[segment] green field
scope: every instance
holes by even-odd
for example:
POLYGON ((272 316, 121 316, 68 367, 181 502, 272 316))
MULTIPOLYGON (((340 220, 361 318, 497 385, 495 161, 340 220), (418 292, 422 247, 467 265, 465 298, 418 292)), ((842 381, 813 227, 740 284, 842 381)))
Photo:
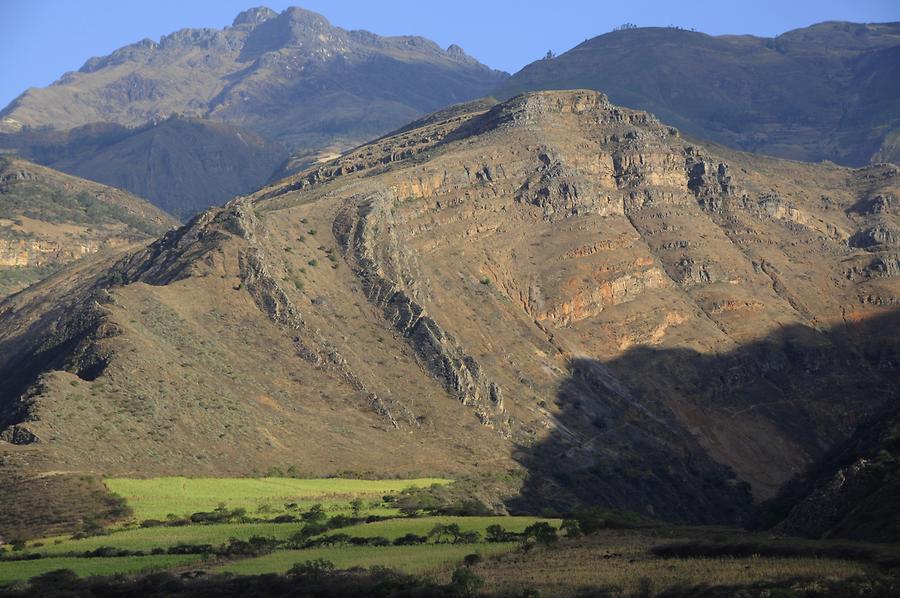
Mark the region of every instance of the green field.
MULTIPOLYGON (((426 478, 402 480, 364 480, 331 478, 319 479, 267 478, 199 478, 168 477, 148 479, 115 478, 104 480, 109 490, 125 498, 132 509, 136 520, 164 519, 170 514, 182 517, 201 511, 211 511, 222 502, 230 509, 245 507, 250 514, 276 515, 285 512, 285 503, 297 503, 301 509, 315 503, 321 503, 332 511, 346 509, 349 501, 355 498, 371 501, 380 501, 383 495, 399 492, 409 487, 425 487, 435 484, 449 484, 451 480, 436 478, 426 478)), ((382 514, 379 508, 366 508, 367 513, 382 514)))
POLYGON ((272 537, 284 541, 303 528, 303 524, 297 523, 276 524, 263 522, 242 524, 238 523, 224 524, 194 525, 179 527, 159 527, 143 529, 132 529, 117 531, 107 535, 76 539, 43 540, 39 542, 42 546, 37 547, 29 542, 28 551, 49 555, 56 555, 89 551, 102 547, 148 552, 154 548, 166 548, 180 544, 209 544, 215 546, 225 544, 232 538, 247 540, 253 536, 272 537))
POLYGON ((327 532, 328 534, 343 533, 351 536, 364 537, 376 537, 380 536, 392 540, 410 533, 424 536, 436 525, 458 524, 463 532, 476 531, 484 535, 487 527, 496 524, 501 525, 506 531, 520 533, 527 527, 537 522, 545 521, 558 528, 561 520, 521 516, 487 516, 475 517, 435 516, 437 517, 405 518, 399 518, 350 526, 327 532))
POLYGON ((234 562, 215 569, 215 572, 227 572, 242 575, 250 575, 270 573, 283 573, 289 570, 294 564, 317 559, 324 559, 331 562, 339 569, 358 567, 384 566, 410 573, 421 573, 451 562, 462 561, 467 554, 477 553, 487 556, 505 553, 514 549, 518 545, 514 543, 484 543, 480 544, 434 544, 414 546, 368 547, 340 547, 282 551, 259 557, 234 562))
POLYGON ((160 556, 93 558, 71 558, 65 557, 23 561, 0 562, 0 583, 23 580, 55 570, 68 569, 83 577, 99 575, 104 576, 155 571, 201 562, 204 557, 200 555, 158 555, 160 556))

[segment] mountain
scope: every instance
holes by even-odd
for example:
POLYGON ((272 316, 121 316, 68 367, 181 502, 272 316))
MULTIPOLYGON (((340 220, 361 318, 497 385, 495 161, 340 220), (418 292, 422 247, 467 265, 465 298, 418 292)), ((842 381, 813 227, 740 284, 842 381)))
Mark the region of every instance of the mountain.
POLYGON ((613 101, 628 107, 650 111, 690 135, 736 148, 795 160, 816 161, 827 160, 856 167, 872 162, 900 162, 900 23, 866 24, 827 22, 768 38, 740 35, 713 36, 675 28, 627 28, 592 38, 556 58, 534 62, 511 77, 495 93, 496 97, 508 97, 529 90, 590 88, 606 92, 613 101))
MULTIPOLYGON (((33 509, 33 521, 53 516, 54 501, 81 475, 243 475, 291 465, 314 476, 348 469, 382 474, 521 474, 521 489, 506 505, 511 510, 593 503, 673 521, 737 523, 751 519, 755 502, 774 497, 781 485, 853 434, 857 426, 898 398, 900 275, 900 169, 889 164, 858 169, 784 161, 694 143, 646 113, 618 107, 599 92, 581 91, 529 93, 495 105, 483 100, 438 112, 333 160, 200 215, 153 244, 116 261, 81 263, 0 303, 0 468, 6 478, 54 482, 54 492, 33 509)), ((3 498, 15 505, 34 485, 1 483, 3 498)))
POLYGON ((121 250, 140 241, 149 241, 178 223, 172 217, 139 198, 119 190, 58 172, 12 156, 0 156, 0 297, 13 293, 58 269, 64 264, 102 250, 121 250))
POLYGON ((48 88, 29 89, 0 112, 0 121, 8 133, 27 127, 49 127, 63 130, 96 122, 111 122, 133 126, 179 114, 224 122, 254 131, 295 151, 336 147, 345 149, 382 134, 421 115, 447 105, 483 96, 509 75, 483 66, 454 45, 444 50, 424 37, 383 37, 364 31, 348 31, 332 26, 323 16, 298 8, 289 8, 279 14, 265 7, 239 13, 231 26, 224 29, 182 29, 157 41, 145 40, 119 49, 108 56, 89 59, 78 72, 68 73, 48 88))
POLYGON ((133 128, 111 123, 94 123, 66 131, 30 130, 12 134, 0 134, 0 145, 47 166, 78 176, 120 188, 145 198, 167 212, 181 218, 186 218, 214 205, 220 205, 232 197, 254 191, 267 182, 272 174, 289 156, 283 147, 266 141, 259 135, 218 122, 174 116, 161 121, 133 128))

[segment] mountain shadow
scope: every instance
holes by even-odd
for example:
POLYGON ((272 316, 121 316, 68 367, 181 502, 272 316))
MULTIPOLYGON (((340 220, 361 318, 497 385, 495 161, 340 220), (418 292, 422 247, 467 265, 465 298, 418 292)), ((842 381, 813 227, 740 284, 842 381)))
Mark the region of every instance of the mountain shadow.
POLYGON ((568 378, 560 385, 555 400, 559 408, 555 429, 546 439, 516 456, 530 473, 520 495, 509 504, 514 511, 549 505, 563 512, 581 504, 621 509, 677 522, 751 524, 755 518, 755 503, 772 496, 780 485, 824 455, 829 448, 849 437, 857 425, 878 412, 897 412, 900 389, 896 384, 900 361, 900 310, 867 321, 844 324, 823 332, 808 326, 786 327, 758 341, 719 355, 705 355, 689 349, 635 348, 608 362, 582 357, 570 358, 568 378))

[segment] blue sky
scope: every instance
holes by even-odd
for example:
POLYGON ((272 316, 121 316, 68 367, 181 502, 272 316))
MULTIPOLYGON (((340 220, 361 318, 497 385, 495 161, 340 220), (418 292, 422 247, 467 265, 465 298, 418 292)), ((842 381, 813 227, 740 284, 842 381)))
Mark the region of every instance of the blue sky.
MULTIPOLYGON (((724 0, 712 1, 614 0, 518 0, 445 0, 439 2, 404 0, 294 0, 262 3, 278 11, 294 4, 321 13, 334 24, 349 29, 366 29, 383 35, 416 34, 431 38, 444 47, 454 42, 489 66, 513 72, 551 50, 558 53, 628 21, 643 26, 677 25, 713 34, 744 33, 769 36, 824 20, 848 20, 860 22, 900 21, 900 0, 724 0)), ((30 86, 46 86, 65 72, 78 69, 90 56, 104 55, 124 45, 146 38, 154 39, 182 28, 228 26, 239 11, 260 4, 253 0, 0 0, 0 108, 30 86)))

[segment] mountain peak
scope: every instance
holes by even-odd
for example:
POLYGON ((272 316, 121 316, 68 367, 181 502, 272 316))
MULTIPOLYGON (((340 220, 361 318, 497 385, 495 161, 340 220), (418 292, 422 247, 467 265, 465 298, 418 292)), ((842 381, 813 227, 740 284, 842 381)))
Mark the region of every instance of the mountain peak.
POLYGON ((278 13, 267 7, 256 7, 243 11, 236 16, 231 27, 237 27, 246 25, 252 28, 268 20, 278 16, 278 13))
POLYGON ((286 19, 293 24, 308 28, 320 30, 332 28, 331 24, 325 17, 318 13, 298 7, 289 7, 282 12, 280 16, 286 19))

